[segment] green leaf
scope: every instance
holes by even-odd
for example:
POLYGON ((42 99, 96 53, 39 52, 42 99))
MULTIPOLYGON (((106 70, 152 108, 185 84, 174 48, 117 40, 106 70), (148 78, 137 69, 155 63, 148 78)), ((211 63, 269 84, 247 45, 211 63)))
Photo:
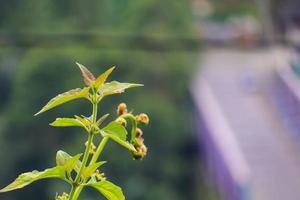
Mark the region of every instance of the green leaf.
POLYGON ((86 185, 94 188, 99 191, 102 195, 106 197, 106 199, 111 200, 125 200, 125 197, 123 193, 121 188, 110 182, 105 180, 98 182, 87 183, 89 184, 86 185))
POLYGON ((104 115, 100 118, 98 119, 96 123, 97 123, 98 126, 100 126, 109 115, 110 114, 106 114, 104 115))
POLYGON ((122 146, 130 150, 131 151, 137 152, 136 151, 136 150, 133 145, 128 142, 121 139, 117 136, 112 134, 109 134, 103 131, 101 131, 102 136, 104 137, 108 137, 116 142, 122 146))
POLYGON ((106 71, 97 78, 94 83, 95 88, 97 88, 105 82, 107 78, 112 72, 115 68, 115 66, 112 67, 106 71))
POLYGON ((65 180, 65 171, 63 167, 62 166, 58 166, 53 168, 47 169, 41 172, 35 170, 35 171, 24 173, 18 176, 18 178, 13 182, 4 188, 0 190, 1 193, 10 191, 22 188, 38 180, 50 178, 57 178, 65 180))
POLYGON ((102 96, 104 96, 116 94, 124 92, 126 88, 127 89, 130 88, 143 86, 142 84, 126 83, 122 83, 115 81, 111 81, 113 82, 106 83, 100 86, 98 90, 98 93, 102 96))
POLYGON ((84 125, 80 120, 72 118, 56 118, 56 120, 50 124, 51 126, 60 127, 69 127, 74 126, 85 127, 85 123, 84 125))
POLYGON ((82 174, 82 175, 84 178, 88 178, 102 165, 106 163, 106 161, 100 161, 102 162, 98 162, 91 165, 85 168, 82 174))
POLYGON ((82 89, 79 88, 70 90, 70 91, 60 94, 55 97, 48 102, 40 111, 35 114, 35 116, 40 114, 57 106, 70 101, 73 100, 81 98, 86 98, 88 97, 89 89, 90 88, 86 87, 82 89))
POLYGON ((81 64, 76 62, 76 63, 80 69, 84 80, 84 83, 88 86, 90 86, 95 81, 95 77, 94 76, 86 67, 81 64))
MULTIPOLYGON (((70 173, 73 169, 76 171, 78 170, 75 170, 77 166, 75 166, 79 164, 77 163, 80 162, 79 160, 82 155, 82 153, 80 154, 78 154, 73 157, 72 157, 65 162, 64 169, 68 172, 70 173)), ((79 168, 78 169, 79 171, 79 168)))
POLYGON ((83 124, 84 124, 85 127, 89 127, 92 123, 90 119, 88 117, 82 116, 82 117, 75 115, 75 118, 81 122, 83 124))
POLYGON ((114 121, 112 122, 110 122, 107 126, 103 128, 103 131, 107 132, 105 133, 111 134, 117 136, 122 140, 126 141, 127 131, 125 128, 125 127, 118 123, 114 121))
MULTIPOLYGON (((65 152, 61 150, 59 150, 56 155, 56 162, 57 166, 61 166, 65 167, 66 164, 71 158, 72 160, 72 156, 65 152)), ((79 172, 79 170, 82 164, 81 161, 77 160, 78 161, 74 163, 76 163, 73 167, 76 172, 79 172)))

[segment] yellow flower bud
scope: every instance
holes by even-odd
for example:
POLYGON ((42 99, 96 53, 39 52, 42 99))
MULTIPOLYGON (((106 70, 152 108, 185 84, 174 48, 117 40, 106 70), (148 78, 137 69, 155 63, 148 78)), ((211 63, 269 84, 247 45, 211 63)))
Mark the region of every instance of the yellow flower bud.
POLYGON ((127 126, 127 121, 122 117, 120 117, 115 120, 115 121, 121 125, 125 127, 127 126))
POLYGON ((136 117, 137 121, 143 124, 148 125, 149 123, 149 118, 147 114, 143 113, 142 113, 137 116, 136 117))
POLYGON ((135 137, 138 138, 142 136, 143 135, 143 131, 139 128, 136 128, 135 137))
POLYGON ((124 103, 120 103, 118 106, 117 110, 117 114, 120 115, 126 114, 127 112, 127 105, 124 103))
POLYGON ((147 150, 148 151, 146 146, 144 145, 143 145, 139 147, 136 147, 136 151, 138 152, 133 152, 132 154, 134 159, 139 160, 143 159, 147 154, 147 150))
MULTIPOLYGON (((91 143, 89 151, 90 154, 94 154, 97 148, 95 144, 93 143, 91 143)), ((86 147, 88 144, 88 142, 86 142, 85 145, 86 147)))
POLYGON ((135 145, 133 145, 139 147, 143 145, 144 145, 144 138, 140 137, 139 137, 135 139, 135 145))
POLYGON ((69 195, 68 194, 64 192, 62 195, 56 196, 56 200, 68 200, 69 199, 69 195))

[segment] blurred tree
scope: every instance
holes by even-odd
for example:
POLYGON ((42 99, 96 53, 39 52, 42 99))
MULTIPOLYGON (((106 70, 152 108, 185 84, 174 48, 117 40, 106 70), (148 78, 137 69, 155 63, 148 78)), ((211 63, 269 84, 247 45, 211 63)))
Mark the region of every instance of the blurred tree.
MULTIPOLYGON (((141 48, 146 45, 137 35, 142 35, 174 37, 187 35, 193 33, 193 23, 190 9, 187 1, 181 0, 177 1, 169 0, 120 1, 114 0, 91 1, 69 0, 64 1, 52 0, 30 0, 25 4, 21 1, 14 0, 10 3, 3 3, 0 30, 15 33, 24 31, 30 33, 39 32, 51 34, 52 32, 101 33, 107 32, 112 37, 102 38, 109 45, 104 48, 89 46, 93 41, 88 38, 72 41, 47 48, 29 47, 24 49, 23 55, 14 71, 11 94, 5 110, 1 115, 6 117, 6 122, 3 138, 5 144, 2 148, 5 152, 13 146, 14 150, 8 157, 0 153, 0 158, 7 160, 0 168, 1 172, 3 168, 7 174, 2 174, 0 184, 4 185, 17 174, 37 167, 42 169, 54 162, 52 159, 56 149, 67 145, 67 151, 74 155, 79 150, 74 148, 85 137, 76 129, 71 130, 50 128, 46 125, 53 120, 56 115, 56 110, 52 111, 38 118, 32 116, 39 108, 58 92, 62 92, 69 88, 74 88, 82 86, 79 74, 74 62, 78 61, 84 64, 97 74, 114 65, 118 67, 111 79, 144 83, 146 88, 130 91, 130 95, 117 96, 108 101, 104 101, 100 108, 101 113, 110 112, 120 101, 131 102, 127 105, 149 113, 151 121, 145 135, 150 155, 144 162, 124 162, 123 166, 116 165, 121 160, 129 160, 130 156, 121 151, 118 146, 109 143, 110 153, 104 152, 104 155, 112 160, 110 172, 104 167, 105 172, 111 177, 115 177, 122 180, 120 184, 124 189, 127 198, 131 200, 144 199, 160 199, 164 200, 189 199, 196 199, 195 195, 194 174, 196 170, 196 145, 191 126, 191 105, 187 89, 188 78, 195 62, 196 53, 180 51, 149 51, 133 48, 134 44, 139 43, 141 48), (116 38, 115 34, 126 35, 121 39, 116 38), (73 135, 72 140, 67 140, 68 133, 73 135), (45 157, 50 159, 45 163, 45 157), (117 43, 117 47, 112 45, 117 43)), ((16 199, 51 199, 59 186, 51 183, 34 184, 32 188, 11 194, 0 195, 1 199, 9 200, 16 199)), ((82 100, 56 109, 66 114, 71 117, 73 111, 84 112, 88 115, 90 110, 82 100)), ((177 46, 185 45, 182 40, 172 40, 172 45, 177 46)), ((82 195, 88 199, 91 191, 87 191, 82 195)))

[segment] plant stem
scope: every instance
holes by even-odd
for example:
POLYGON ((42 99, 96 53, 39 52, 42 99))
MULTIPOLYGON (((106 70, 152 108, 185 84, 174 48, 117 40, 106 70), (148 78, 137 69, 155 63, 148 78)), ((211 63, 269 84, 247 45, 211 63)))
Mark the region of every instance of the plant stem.
MULTIPOLYGON (((70 192, 69 196, 69 200, 77 200, 78 197, 81 192, 83 187, 79 185, 78 184, 82 174, 83 170, 86 166, 89 156, 90 147, 92 143, 94 134, 92 129, 90 133, 89 131, 88 141, 84 154, 81 167, 80 167, 79 171, 76 176, 74 183, 75 183, 75 186, 73 185, 70 192)), ((97 113, 98 107, 97 103, 93 103, 92 118, 92 122, 95 123, 97 119, 97 113)))
POLYGON ((109 139, 108 137, 104 137, 101 141, 98 147, 91 160, 89 164, 90 164, 90 165, 95 163, 98 159, 103 150, 109 139))
POLYGON ((92 122, 95 123, 96 123, 97 117, 98 108, 98 104, 97 103, 93 103, 93 107, 92 122))
POLYGON ((81 176, 82 172, 86 165, 89 155, 90 148, 93 138, 93 134, 91 133, 89 133, 88 139, 88 143, 85 150, 84 156, 82 162, 82 164, 79 170, 75 179, 75 183, 78 183, 81 176))
POLYGON ((132 143, 134 138, 135 138, 136 131, 137 127, 137 123, 134 116, 130 113, 127 113, 121 116, 124 118, 128 118, 127 119, 131 120, 132 124, 131 135, 130 143, 132 143))
POLYGON ((72 200, 77 200, 83 188, 83 186, 78 186, 76 187, 75 187, 73 195, 73 199, 69 199, 72 200))
POLYGON ((75 188, 72 184, 71 192, 70 190, 69 196, 69 200, 72 200, 74 195, 75 189, 75 188))

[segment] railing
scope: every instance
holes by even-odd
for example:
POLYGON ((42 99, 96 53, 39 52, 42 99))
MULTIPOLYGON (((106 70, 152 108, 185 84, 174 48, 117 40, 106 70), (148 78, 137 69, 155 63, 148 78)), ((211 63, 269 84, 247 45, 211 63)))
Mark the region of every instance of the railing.
POLYGON ((194 84, 191 90, 197 109, 197 126, 199 131, 200 139, 209 174, 215 184, 219 190, 221 196, 226 200, 246 200, 250 199, 251 193, 251 188, 250 171, 245 159, 231 129, 228 124, 214 95, 205 80, 200 80, 198 83, 194 84))

